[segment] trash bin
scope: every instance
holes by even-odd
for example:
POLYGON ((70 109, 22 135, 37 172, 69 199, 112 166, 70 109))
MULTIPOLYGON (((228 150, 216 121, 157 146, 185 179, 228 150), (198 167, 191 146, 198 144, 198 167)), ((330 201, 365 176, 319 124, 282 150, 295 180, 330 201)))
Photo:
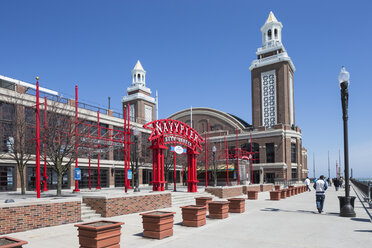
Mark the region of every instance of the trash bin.
MULTIPOLYGON (((339 200, 340 207, 340 211, 345 204, 345 198, 347 197, 343 196, 338 196, 339 200)), ((354 196, 350 196, 350 203, 354 209, 354 204, 356 197, 354 196)))

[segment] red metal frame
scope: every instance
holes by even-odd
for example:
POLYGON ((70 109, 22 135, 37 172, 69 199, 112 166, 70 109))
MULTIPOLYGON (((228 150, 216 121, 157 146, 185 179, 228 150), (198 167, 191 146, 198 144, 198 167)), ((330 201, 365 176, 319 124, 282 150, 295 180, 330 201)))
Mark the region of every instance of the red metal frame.
MULTIPOLYGON (((125 161, 125 180, 127 177, 127 170, 130 159, 130 148, 128 148, 131 133, 129 127, 130 127, 129 112, 128 110, 126 115, 123 116, 127 117, 124 121, 124 131, 115 129, 105 128, 101 128, 99 125, 99 111, 97 111, 97 125, 85 123, 78 120, 78 86, 75 86, 75 130, 72 134, 66 133, 66 135, 71 135, 75 137, 75 151, 77 154, 79 149, 89 149, 89 189, 91 189, 91 171, 90 154, 91 150, 98 149, 98 182, 97 189, 100 189, 100 168, 99 164, 101 147, 120 147, 124 143, 125 161), (97 136, 91 135, 89 131, 87 133, 79 132, 79 127, 86 127, 85 130, 90 130, 93 128, 97 128, 97 136), (87 140, 89 144, 83 143, 85 142, 79 144, 78 137, 87 140), (101 137, 101 129, 106 129, 104 137, 101 137), (100 142, 105 142, 104 144, 100 144, 100 142), (98 145, 92 144, 94 142, 98 145)), ((40 198, 40 189, 41 191, 40 182, 41 177, 40 168, 40 98, 38 76, 36 79, 36 133, 36 181, 35 179, 36 185, 37 198, 40 198)), ((44 142, 44 151, 45 155, 44 162, 44 177, 43 181, 44 185, 43 191, 48 191, 47 186, 47 175, 46 142, 44 142)), ((47 139, 46 133, 47 125, 47 96, 44 99, 44 133, 43 142, 47 139)), ((78 187, 78 181, 75 181, 75 187, 74 191, 80 191, 78 187)), ((75 160, 75 168, 78 168, 78 155, 75 160)), ((126 179, 126 191, 128 185, 126 179)))
POLYGON ((196 155, 199 154, 196 149, 201 149, 201 145, 204 141, 202 137, 193 129, 185 123, 176 120, 168 119, 163 119, 147 123, 143 127, 147 129, 153 130, 149 138, 152 143, 150 147, 153 151, 153 191, 164 191, 164 185, 166 182, 164 179, 164 150, 169 148, 165 144, 181 144, 187 147, 188 169, 188 180, 186 181, 188 184, 188 192, 197 192, 197 164, 196 155))

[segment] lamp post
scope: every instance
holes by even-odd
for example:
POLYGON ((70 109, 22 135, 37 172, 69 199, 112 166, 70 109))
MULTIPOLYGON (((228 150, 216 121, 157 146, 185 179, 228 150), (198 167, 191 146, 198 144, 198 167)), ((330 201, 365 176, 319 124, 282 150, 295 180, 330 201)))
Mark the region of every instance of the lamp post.
POLYGON ((138 164, 137 147, 138 138, 139 134, 139 131, 137 127, 135 127, 133 131, 134 136, 135 148, 134 150, 135 154, 135 168, 136 180, 136 184, 134 190, 134 192, 140 192, 139 185, 139 181, 138 164))
MULTIPOLYGON (((343 66, 338 78, 340 84, 341 92, 341 97, 343 117, 344 137, 344 163, 345 185, 345 196, 339 196, 340 205, 341 207, 340 212, 340 216, 345 217, 355 217, 356 214, 352 205, 351 204, 350 190, 349 179, 349 165, 348 142, 348 98, 349 94, 348 93, 348 88, 350 75, 343 66)), ((354 197, 353 201, 356 198, 354 197)))
POLYGON ((213 146, 212 150, 213 154, 213 158, 214 172, 214 187, 218 186, 217 185, 217 179, 216 166, 216 162, 215 157, 217 148, 216 150, 216 146, 213 146))

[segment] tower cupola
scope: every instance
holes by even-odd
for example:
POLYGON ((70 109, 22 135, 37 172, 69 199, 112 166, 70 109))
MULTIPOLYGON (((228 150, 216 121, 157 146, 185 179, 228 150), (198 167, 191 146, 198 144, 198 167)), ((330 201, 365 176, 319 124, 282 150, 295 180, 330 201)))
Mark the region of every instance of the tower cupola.
POLYGON ((270 12, 269 16, 264 25, 263 25, 261 29, 262 35, 262 47, 264 48, 268 48, 278 46, 282 45, 281 44, 281 37, 282 23, 278 21, 273 13, 274 12, 270 12))
POLYGON ((143 68, 139 60, 138 60, 135 66, 132 71, 132 84, 133 86, 137 85, 142 86, 146 86, 146 72, 143 68))

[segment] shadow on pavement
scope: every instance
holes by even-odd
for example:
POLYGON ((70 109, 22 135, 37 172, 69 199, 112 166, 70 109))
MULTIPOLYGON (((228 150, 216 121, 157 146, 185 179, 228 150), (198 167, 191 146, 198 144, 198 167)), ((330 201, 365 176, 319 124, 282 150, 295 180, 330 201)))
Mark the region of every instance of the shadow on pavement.
POLYGON ((372 230, 353 230, 356 232, 371 232, 372 234, 372 230))
POLYGON ((370 222, 370 219, 362 218, 352 218, 350 219, 354 221, 365 222, 370 222))
MULTIPOLYGON (((300 213, 311 214, 315 214, 319 215, 320 214, 316 211, 302 210, 286 210, 275 208, 265 208, 260 210, 261 211, 279 212, 283 212, 300 213)), ((322 214, 324 215, 337 216, 339 215, 339 213, 330 212, 326 213, 326 212, 322 214)))
POLYGON ((143 236, 143 232, 139 232, 141 233, 133 234, 133 236, 138 236, 142 237, 143 236))

